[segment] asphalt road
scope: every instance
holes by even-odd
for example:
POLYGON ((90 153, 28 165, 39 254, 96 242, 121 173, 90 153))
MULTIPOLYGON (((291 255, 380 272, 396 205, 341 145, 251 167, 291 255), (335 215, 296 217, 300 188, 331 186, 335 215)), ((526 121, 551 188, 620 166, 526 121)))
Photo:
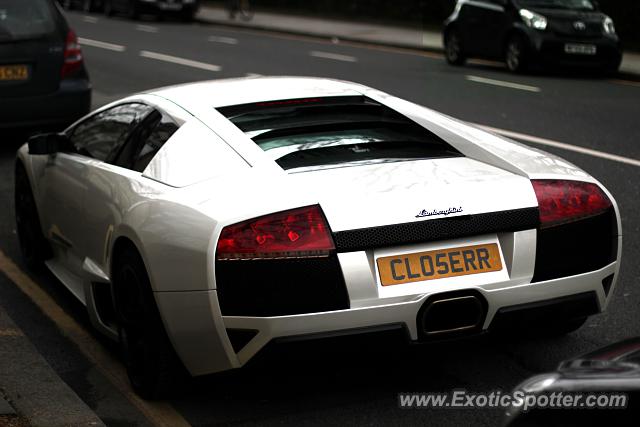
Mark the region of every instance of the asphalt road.
MULTIPOLYGON (((526 135, 562 142, 577 147, 571 150, 542 147, 588 170, 611 190, 621 207, 624 234, 623 265, 614 297, 607 313, 593 318, 577 332, 559 339, 529 338, 527 329, 509 340, 488 337, 450 344, 406 347, 389 335, 383 345, 369 340, 344 339, 318 343, 290 344, 273 349, 246 370, 195 380, 181 397, 168 402, 191 425, 316 425, 320 424, 417 425, 496 425, 502 412, 489 409, 459 409, 400 410, 397 393, 465 389, 476 391, 508 390, 529 375, 553 369, 560 360, 640 333, 640 264, 635 261, 640 255, 638 232, 640 225, 640 163, 631 164, 579 152, 582 147, 631 159, 640 159, 639 84, 571 74, 514 76, 493 65, 477 64, 461 68, 448 67, 441 58, 415 52, 342 44, 284 35, 202 25, 165 22, 137 22, 71 13, 69 20, 82 40, 84 53, 94 87, 95 107, 137 91, 191 81, 245 76, 250 74, 323 76, 361 82, 468 121, 523 134, 524 143, 531 140, 526 135)), ((0 302, 64 380, 110 425, 120 426, 147 425, 149 421, 135 404, 110 381, 33 303, 0 273, 0 302)), ((0 250, 20 265, 13 221, 12 193, 13 156, 18 140, 0 145, 0 237, 0 250)), ((77 323, 89 324, 81 308, 51 275, 44 273, 31 276, 77 323)), ((118 349, 96 336, 107 353, 115 355, 118 349)))

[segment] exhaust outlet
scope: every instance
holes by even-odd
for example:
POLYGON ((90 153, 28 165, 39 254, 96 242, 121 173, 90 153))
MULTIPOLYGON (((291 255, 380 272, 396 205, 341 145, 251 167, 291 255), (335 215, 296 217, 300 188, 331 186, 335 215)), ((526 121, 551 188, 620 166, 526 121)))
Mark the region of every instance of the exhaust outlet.
POLYGON ((444 338, 448 335, 464 335, 476 333, 481 331, 486 314, 486 303, 482 295, 468 294, 454 294, 436 296, 426 302, 419 314, 418 323, 419 329, 426 338, 435 338, 439 337, 444 338))

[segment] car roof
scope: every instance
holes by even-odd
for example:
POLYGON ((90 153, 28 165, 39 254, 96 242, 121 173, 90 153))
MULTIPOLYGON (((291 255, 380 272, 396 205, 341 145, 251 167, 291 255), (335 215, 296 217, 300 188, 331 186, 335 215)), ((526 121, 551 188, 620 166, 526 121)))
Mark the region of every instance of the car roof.
POLYGON ((296 77, 253 77, 249 78, 224 79, 172 86, 155 90, 147 93, 165 98, 179 105, 188 111, 194 112, 206 108, 215 108, 259 102, 292 99, 335 96, 353 96, 362 95, 364 90, 370 89, 364 86, 349 82, 322 78, 296 77))

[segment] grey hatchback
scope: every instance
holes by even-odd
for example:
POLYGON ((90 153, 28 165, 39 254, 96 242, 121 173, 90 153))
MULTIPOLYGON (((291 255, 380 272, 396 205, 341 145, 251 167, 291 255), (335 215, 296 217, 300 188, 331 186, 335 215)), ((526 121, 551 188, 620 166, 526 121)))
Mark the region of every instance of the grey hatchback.
POLYGON ((91 105, 91 86, 77 37, 74 31, 70 28, 54 0, 30 0, 26 1, 0 0, 0 129, 26 129, 30 131, 55 130, 60 129, 88 113, 91 105))

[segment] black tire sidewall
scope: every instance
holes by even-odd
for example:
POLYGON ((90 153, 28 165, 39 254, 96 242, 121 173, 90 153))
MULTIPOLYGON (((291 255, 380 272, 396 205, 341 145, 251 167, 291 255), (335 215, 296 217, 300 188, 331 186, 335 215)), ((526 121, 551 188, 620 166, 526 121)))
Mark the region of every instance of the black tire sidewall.
POLYGON ((462 42, 460 38, 459 34, 456 29, 452 29, 446 34, 445 41, 445 59, 449 64, 458 66, 464 64, 466 60, 463 49, 462 42), (456 39, 458 44, 458 55, 455 59, 450 56, 450 44, 452 39, 456 39))
POLYGON ((135 391, 144 398, 154 400, 165 396, 170 393, 180 374, 178 360, 167 336, 152 293, 147 273, 142 260, 135 251, 127 249, 117 260, 114 277, 114 297, 118 319, 120 343, 123 357, 130 381, 135 391), (142 318, 140 323, 135 325, 124 312, 124 297, 128 299, 135 297, 142 318), (122 283, 125 269, 133 270, 138 278, 138 283, 122 283), (133 292, 125 296, 124 292, 133 292), (134 285, 137 289, 133 290, 134 285))
POLYGON ((528 66, 528 57, 529 57, 527 44, 525 40, 522 36, 518 35, 513 35, 508 41, 505 48, 505 62, 509 71, 517 73, 522 72, 526 70, 528 66), (518 58, 518 63, 515 67, 511 65, 509 59, 511 47, 514 45, 517 45, 519 49, 520 54, 518 58))
POLYGON ((16 229, 23 259, 28 268, 35 270, 41 269, 48 255, 48 246, 42 231, 35 201, 27 174, 22 165, 17 165, 15 173, 15 192, 14 196, 16 223, 16 229))

